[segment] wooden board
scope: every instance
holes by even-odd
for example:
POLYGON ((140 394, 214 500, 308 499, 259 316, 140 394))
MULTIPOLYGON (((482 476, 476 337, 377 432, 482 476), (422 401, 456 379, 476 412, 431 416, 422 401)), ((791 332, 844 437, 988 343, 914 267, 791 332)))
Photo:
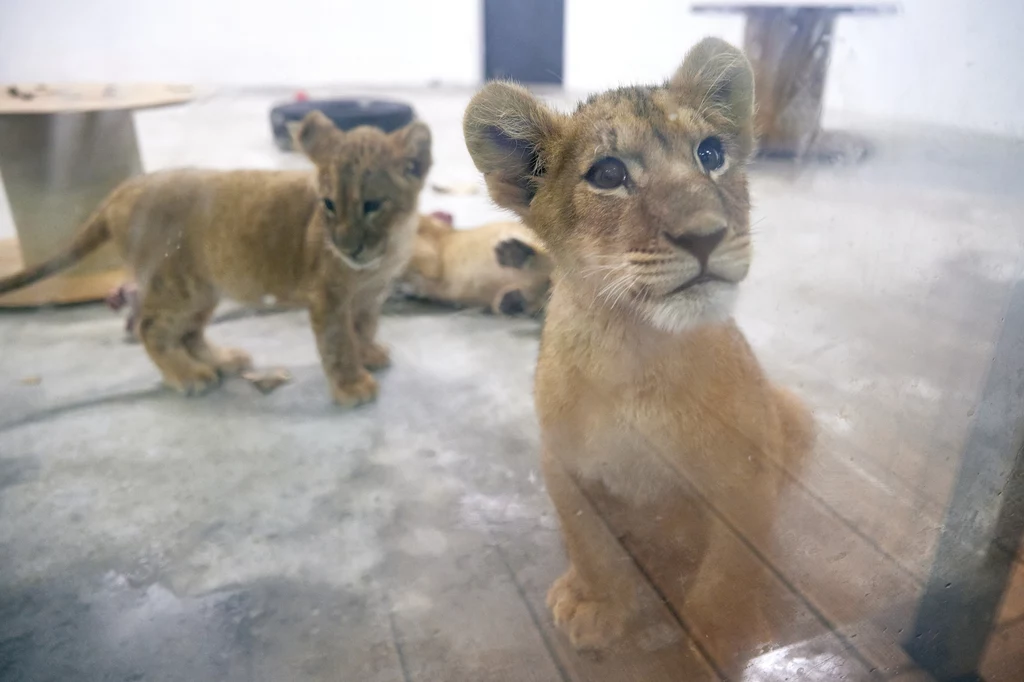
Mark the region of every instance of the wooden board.
POLYGON ((1019 620, 1009 625, 998 629, 990 637, 980 668, 981 672, 985 682, 1020 682, 1024 677, 1024 620, 1019 620))
POLYGON ((23 84, 8 83, 0 85, 0 114, 48 114, 68 112, 84 112, 151 108, 184 103, 194 98, 195 92, 192 86, 180 84, 23 84))
MULTIPOLYGON (((1015 566, 1015 570, 1011 576, 1000 605, 1000 610, 997 623, 1004 624, 1019 620, 1024 620, 1024 563, 1018 561, 1015 566)), ((1024 648, 1024 639, 1020 644, 1024 648)))
POLYGON ((680 575, 680 564, 694 563, 664 549, 670 542, 659 543, 657 534, 647 538, 650 518, 623 507, 616 508, 610 498, 596 498, 597 507, 607 519, 650 579, 727 679, 741 679, 747 676, 764 682, 791 679, 798 671, 789 665, 795 661, 813 661, 802 677, 806 682, 838 679, 859 680, 870 679, 872 675, 850 645, 832 632, 829 626, 748 544, 717 516, 697 501, 690 490, 681 490, 678 499, 705 528, 708 541, 700 553, 700 568, 695 575, 680 575))
MULTIPOLYGON (((484 515, 493 547, 555 660, 564 680, 575 682, 675 682, 701 682, 721 679, 707 658, 704 646, 697 643, 638 569, 629 569, 639 600, 639 614, 623 639, 602 655, 578 652, 555 626, 545 602, 548 589, 567 567, 565 552, 551 503, 545 491, 536 485, 536 454, 529 449, 518 456, 501 457, 501 467, 507 467, 509 476, 503 484, 511 487, 515 494, 508 503, 518 508, 545 510, 539 519, 510 524, 499 509, 484 515)), ((602 542, 623 566, 632 566, 632 560, 585 498, 580 494, 576 499, 579 510, 592 522, 587 525, 602 537, 602 542)), ((485 480, 466 470, 475 490, 486 490, 485 480)), ((506 679, 521 679, 514 675, 506 679)))
MULTIPOLYGON (((715 477, 714 466, 702 461, 676 461, 676 467, 682 484, 755 552, 772 574, 784 580, 823 623, 828 623, 847 638, 874 665, 892 672, 905 658, 900 649, 900 640, 912 622, 921 584, 863 537, 853 532, 831 510, 796 481, 791 481, 776 501, 770 485, 749 486, 740 495, 715 477), (855 641, 867 642, 868 633, 876 634, 874 647, 868 648, 855 641), (775 520, 766 527, 765 519, 775 520)), ((735 461, 733 469, 742 473, 742 480, 753 481, 769 478, 780 464, 770 460, 763 452, 747 461, 735 461)))
POLYGON ((478 534, 435 525, 431 532, 439 535, 426 540, 445 544, 445 550, 434 556, 403 555, 390 562, 388 568, 395 638, 409 682, 502 682, 513 679, 529 682, 562 682, 561 674, 528 610, 496 551, 482 542, 478 534))
MULTIPOLYGON (((575 650, 564 635, 555 627, 545 602, 547 590, 567 567, 559 532, 552 530, 531 532, 502 540, 497 548, 506 560, 507 566, 565 674, 566 679, 575 682, 675 682, 679 680, 701 682, 721 679, 689 633, 682 628, 675 616, 638 570, 631 570, 639 601, 636 626, 629 629, 625 637, 609 651, 599 655, 581 654, 575 650)), ((633 563, 625 551, 621 549, 616 559, 626 565, 633 563)), ((596 514, 584 501, 580 501, 585 514, 596 514)))

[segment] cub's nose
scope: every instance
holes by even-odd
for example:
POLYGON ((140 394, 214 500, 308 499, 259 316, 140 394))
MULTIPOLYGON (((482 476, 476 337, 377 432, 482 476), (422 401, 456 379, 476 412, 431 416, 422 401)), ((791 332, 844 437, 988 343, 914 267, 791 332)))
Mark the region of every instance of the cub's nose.
POLYGON ((726 229, 723 227, 706 234, 698 234, 691 232, 675 235, 668 232, 663 232, 663 236, 673 245, 688 252, 698 260, 702 271, 706 269, 708 258, 725 237, 726 229))

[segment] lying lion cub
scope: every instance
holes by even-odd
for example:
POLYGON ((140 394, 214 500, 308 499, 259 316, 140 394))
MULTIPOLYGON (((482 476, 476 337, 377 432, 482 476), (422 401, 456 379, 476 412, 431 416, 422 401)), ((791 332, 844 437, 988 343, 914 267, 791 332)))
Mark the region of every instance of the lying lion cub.
MULTIPOLYGON (((579 508, 577 489, 593 500, 605 495, 641 513, 643 527, 660 528, 663 545, 692 542, 682 531, 687 519, 671 516, 688 476, 760 500, 771 500, 781 476, 763 462, 799 457, 811 444, 813 425, 809 414, 794 397, 770 384, 729 313, 738 283, 746 277, 751 257, 748 192, 745 165, 753 149, 753 74, 744 54, 721 40, 708 38, 692 49, 671 80, 662 86, 622 88, 591 97, 568 116, 554 112, 517 85, 493 82, 476 95, 465 113, 464 130, 468 148, 496 203, 519 214, 550 250, 556 267, 535 380, 536 407, 541 425, 545 482, 561 520, 571 566, 547 595, 555 621, 578 647, 603 647, 621 635, 635 604, 626 568, 602 541, 608 533, 579 508)), ((758 509, 769 529, 772 508, 758 509)))
POLYGON ((308 307, 321 358, 335 401, 349 407, 375 399, 378 386, 367 370, 388 365, 388 352, 375 341, 379 313, 394 278, 404 269, 412 251, 418 216, 416 204, 432 159, 430 130, 419 121, 390 134, 366 126, 343 134, 320 112, 311 112, 296 131, 297 143, 315 165, 316 171, 240 171, 172 170, 132 178, 115 189, 94 213, 65 253, 0 281, 0 293, 28 285, 74 263, 109 239, 114 241, 134 276, 139 297, 138 333, 167 385, 188 394, 199 394, 217 383, 221 374, 237 374, 252 364, 244 351, 213 346, 204 337, 204 328, 222 295, 250 304, 272 298, 282 303, 308 307))
POLYGON ((421 216, 413 255, 399 285, 399 292, 415 297, 458 306, 481 306, 496 314, 514 315, 519 313, 534 314, 540 311, 546 302, 552 265, 549 257, 534 235, 519 222, 497 222, 470 229, 455 229, 450 221, 436 215, 421 216))

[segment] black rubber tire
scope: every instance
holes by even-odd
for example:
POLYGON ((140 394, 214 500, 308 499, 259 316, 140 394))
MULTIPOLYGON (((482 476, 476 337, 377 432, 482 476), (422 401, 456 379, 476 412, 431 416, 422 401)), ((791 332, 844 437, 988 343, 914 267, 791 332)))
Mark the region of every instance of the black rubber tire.
POLYGON ((387 132, 399 129, 412 121, 416 115, 411 106, 399 102, 363 99, 338 99, 334 100, 314 100, 298 101, 281 104, 271 108, 270 121, 275 144, 283 151, 292 151, 293 145, 287 124, 301 121, 307 113, 313 110, 321 110, 340 130, 347 130, 364 125, 375 126, 387 132))

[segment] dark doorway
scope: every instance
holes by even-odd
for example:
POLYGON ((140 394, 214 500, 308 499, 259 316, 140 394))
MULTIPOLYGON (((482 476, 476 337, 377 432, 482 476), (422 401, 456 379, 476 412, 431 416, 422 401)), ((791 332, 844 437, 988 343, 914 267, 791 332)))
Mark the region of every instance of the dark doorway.
POLYGON ((526 83, 563 84, 564 6, 564 0, 484 0, 484 58, 486 79, 511 79, 526 83))

